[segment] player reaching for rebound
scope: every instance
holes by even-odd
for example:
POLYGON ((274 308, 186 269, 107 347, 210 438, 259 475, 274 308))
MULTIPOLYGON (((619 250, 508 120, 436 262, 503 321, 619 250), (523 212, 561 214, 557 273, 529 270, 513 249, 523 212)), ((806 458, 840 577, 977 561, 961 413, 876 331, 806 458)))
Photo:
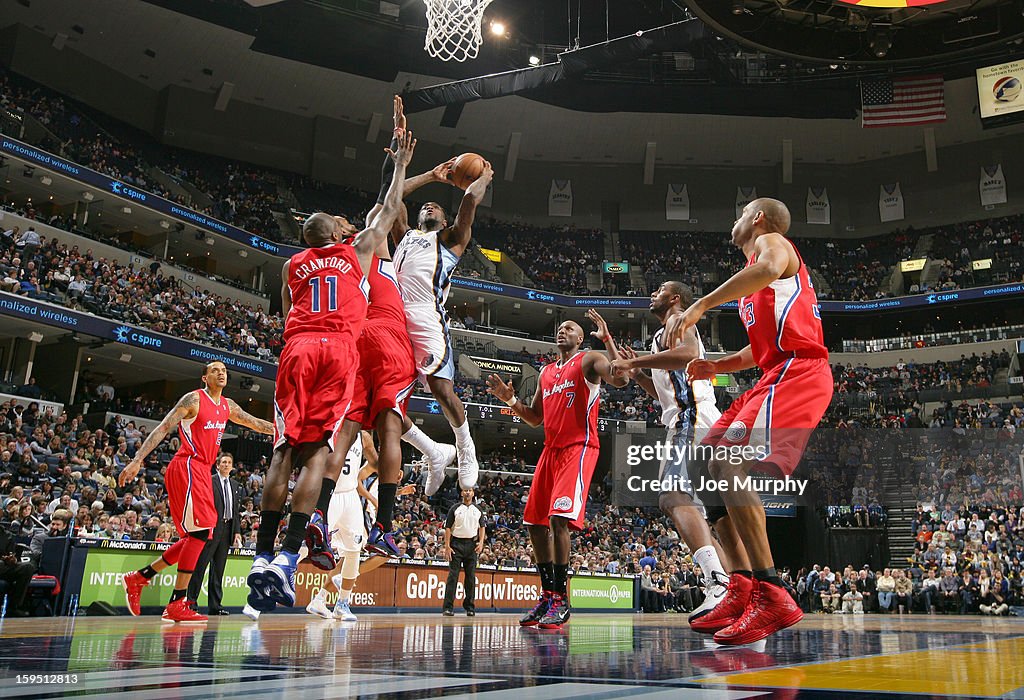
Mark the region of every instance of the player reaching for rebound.
POLYGON ((570 608, 567 583, 571 541, 569 529, 582 530, 587 498, 599 450, 597 423, 601 380, 619 388, 628 384, 628 379, 611 375, 611 361, 618 358, 616 346, 602 317, 592 308, 586 315, 598 328, 592 334, 606 345, 608 356, 596 351, 579 351, 585 337, 582 327, 570 320, 560 324, 556 333, 558 360, 542 368, 536 393, 530 407, 517 399, 512 385, 492 374, 487 378, 488 392, 507 404, 527 424, 534 427, 544 424, 545 442, 529 491, 523 519, 528 528, 543 592, 536 606, 519 620, 521 625, 557 629, 570 619, 570 608))
POLYGON ((282 303, 285 316, 285 346, 280 358, 275 394, 275 450, 265 483, 254 563, 247 579, 250 589, 248 601, 255 610, 268 611, 278 604, 294 606, 294 576, 301 547, 321 489, 327 455, 334 449, 335 435, 351 403, 355 372, 359 364, 355 345, 366 318, 368 295, 366 275, 372 264, 373 253, 390 230, 400 207, 405 169, 416 145, 410 132, 404 132, 397 151, 387 151, 395 161, 396 179, 377 218, 349 244, 341 244, 337 220, 324 213, 313 214, 304 222, 303 237, 311 248, 292 257, 283 267, 282 303), (281 553, 271 559, 294 464, 300 471, 291 499, 291 513, 281 553))
POLYGON ((794 245, 785 238, 791 219, 787 207, 777 199, 761 198, 747 204, 732 230, 732 240, 748 260, 745 268, 680 314, 671 318, 666 326, 670 347, 684 341, 687 333, 709 309, 736 299, 751 344, 738 352, 713 361, 699 358, 688 363, 687 374, 692 382, 706 380, 718 373, 727 373, 758 366, 764 373, 753 388, 741 395, 720 418, 702 443, 729 448, 731 458, 713 458, 708 466, 713 479, 725 479, 729 487, 722 494, 727 512, 708 513, 734 569, 724 601, 701 621, 707 631, 717 627, 713 640, 721 644, 738 645, 752 643, 799 622, 803 615, 785 589, 775 569, 766 530, 765 512, 758 493, 738 487, 752 468, 789 477, 797 467, 811 433, 826 412, 834 389, 818 306, 810 275, 794 245), (733 459, 736 449, 752 448, 759 459, 733 459))
POLYGON ((140 614, 141 591, 157 573, 169 566, 178 566, 174 589, 162 616, 165 621, 182 622, 203 622, 208 618, 196 612, 186 598, 186 592, 197 561, 218 520, 212 487, 211 470, 218 453, 226 423, 230 421, 264 434, 273 434, 273 426, 267 421, 252 416, 221 393, 229 377, 223 362, 215 361, 206 365, 202 378, 205 388, 186 393, 145 440, 132 460, 119 475, 118 482, 122 487, 136 478, 146 459, 172 430, 178 429, 181 445, 167 466, 165 482, 171 514, 180 537, 161 557, 142 569, 125 575, 123 580, 129 612, 136 616, 140 614))
MULTIPOLYGON (((409 229, 406 210, 400 213, 394 232, 396 241, 395 268, 404 303, 408 330, 418 370, 455 433, 458 459, 459 484, 463 487, 476 488, 479 466, 464 406, 454 390, 455 365, 447 314, 444 308, 448 295, 454 270, 470 241, 476 211, 494 174, 490 163, 486 163, 483 172, 466 190, 453 223, 449 224, 443 207, 435 202, 424 203, 419 212, 416 229, 409 229)), ((436 492, 444 479, 444 469, 437 469, 436 452, 429 443, 417 444, 423 433, 405 419, 406 434, 402 436, 428 457, 431 468, 425 488, 428 497, 436 492)), ((448 176, 453 160, 436 166, 432 171, 405 180, 406 195, 431 182, 449 182, 448 176)))
POLYGON ((704 346, 695 326, 686 330, 682 344, 670 348, 664 338, 666 322, 692 303, 693 295, 689 287, 677 281, 666 281, 651 295, 650 310, 664 326, 653 335, 651 354, 639 358, 629 347, 619 350, 623 358, 612 362, 612 373, 628 375, 662 406, 662 423, 667 430, 666 443, 673 451, 662 463, 659 480, 678 479, 677 483, 690 485, 679 490, 662 492, 658 505, 671 519, 701 570, 705 599, 689 616, 689 623, 699 629, 699 619, 715 608, 725 595, 728 577, 721 561, 719 549, 705 518, 705 507, 691 485, 696 484, 702 457, 694 448, 709 431, 720 415, 711 383, 706 380, 690 382, 684 369, 691 360, 705 357, 704 346), (643 369, 651 369, 651 376, 644 373, 643 369))
MULTIPOLYGON (((316 509, 308 529, 306 541, 312 564, 329 571, 335 564, 333 554, 329 546, 326 515, 350 446, 354 445, 360 428, 376 431, 380 444, 379 476, 380 506, 377 510, 377 522, 371 523, 367 548, 371 551, 386 556, 399 556, 392 531, 394 503, 402 470, 401 438, 406 429, 404 425, 407 403, 417 380, 417 367, 406 325, 406 314, 386 238, 377 246, 367 277, 369 288, 369 305, 365 324, 357 343, 359 367, 355 377, 352 402, 337 439, 337 450, 329 457, 316 509)), ((432 463, 432 473, 441 473, 456 458, 455 446, 437 444, 416 428, 409 433, 420 435, 417 441, 432 463)), ((380 213, 393 179, 394 161, 386 156, 382 172, 382 185, 377 205, 367 214, 367 222, 373 222, 380 213)), ((394 96, 394 138, 390 149, 397 150, 397 141, 407 129, 401 98, 394 96)), ((357 230, 343 217, 335 217, 343 231, 353 236, 357 230)))

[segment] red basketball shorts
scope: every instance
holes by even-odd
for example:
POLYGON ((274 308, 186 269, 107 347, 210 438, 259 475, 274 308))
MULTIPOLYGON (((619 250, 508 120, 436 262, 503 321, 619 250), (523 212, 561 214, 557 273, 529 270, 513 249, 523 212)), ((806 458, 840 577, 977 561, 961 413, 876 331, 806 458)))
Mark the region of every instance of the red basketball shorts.
POLYGON ((560 448, 545 447, 542 452, 530 487, 524 513, 524 524, 548 526, 550 517, 557 516, 567 518, 572 529, 581 530, 584 522, 585 507, 591 481, 597 462, 599 449, 597 445, 576 444, 560 448))
POLYGON ((701 443, 727 447, 730 451, 741 448, 743 458, 757 460, 765 471, 791 476, 800 461, 810 436, 824 415, 832 398, 833 380, 828 359, 792 358, 765 373, 755 385, 736 400, 714 425, 701 443))
POLYGON ((195 458, 176 456, 169 462, 165 475, 165 488, 168 494, 169 508, 175 525, 180 535, 184 538, 188 533, 206 529, 212 530, 217 525, 217 513, 214 502, 211 474, 211 465, 199 463, 195 458))
POLYGON ((354 341, 345 335, 305 333, 289 338, 280 357, 274 396, 275 425, 275 449, 287 443, 293 447, 306 443, 326 442, 333 452, 335 434, 347 411, 351 400, 354 375, 359 363, 354 341))
POLYGON ((362 424, 363 429, 372 429, 379 414, 391 409, 404 417, 409 397, 414 389, 418 374, 409 337, 405 327, 392 324, 376 323, 366 325, 357 343, 357 349, 360 364, 354 380, 352 402, 345 418, 362 424))

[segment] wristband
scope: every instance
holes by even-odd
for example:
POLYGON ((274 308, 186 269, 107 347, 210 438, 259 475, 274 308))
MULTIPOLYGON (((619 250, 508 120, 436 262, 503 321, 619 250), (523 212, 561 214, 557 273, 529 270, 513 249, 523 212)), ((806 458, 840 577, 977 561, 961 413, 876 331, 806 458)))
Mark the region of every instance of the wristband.
POLYGON ((519 399, 514 395, 511 399, 507 400, 504 402, 507 406, 512 407, 514 407, 516 403, 517 403, 519 399))

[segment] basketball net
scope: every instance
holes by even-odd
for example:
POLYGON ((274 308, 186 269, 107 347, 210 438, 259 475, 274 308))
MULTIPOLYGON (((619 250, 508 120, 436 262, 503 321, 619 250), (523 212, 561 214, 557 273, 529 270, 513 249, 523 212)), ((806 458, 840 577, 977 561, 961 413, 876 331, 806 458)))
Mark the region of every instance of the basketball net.
POLYGON ((484 11, 492 0, 424 0, 426 7, 427 27, 425 49, 430 56, 446 61, 452 60, 460 62, 477 57, 482 40, 482 22, 484 11))

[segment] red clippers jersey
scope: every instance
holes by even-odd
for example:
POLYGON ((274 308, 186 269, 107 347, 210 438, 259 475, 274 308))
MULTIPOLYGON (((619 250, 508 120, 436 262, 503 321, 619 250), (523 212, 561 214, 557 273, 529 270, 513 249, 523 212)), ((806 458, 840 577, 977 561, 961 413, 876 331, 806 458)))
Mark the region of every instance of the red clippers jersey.
POLYGON ((354 342, 361 330, 366 317, 369 289, 355 251, 351 245, 338 243, 327 246, 312 248, 292 256, 289 266, 287 282, 291 300, 291 307, 285 321, 284 339, 298 333, 323 333, 348 335, 354 342))
POLYGON ((542 392, 545 439, 545 447, 559 448, 580 444, 598 446, 597 424, 600 385, 586 381, 582 365, 585 352, 580 351, 563 364, 551 363, 542 368, 540 374, 540 387, 542 392))
POLYGON ((191 459, 206 467, 212 466, 217 457, 222 438, 230 413, 227 399, 222 395, 219 403, 215 403, 205 390, 196 390, 199 400, 199 409, 197 415, 189 420, 184 420, 179 423, 179 434, 181 445, 175 457, 191 459))
MULTIPOLYGON (((824 340, 819 307, 809 273, 794 245, 800 265, 796 274, 788 278, 780 278, 765 288, 739 301, 740 316, 746 328, 755 362, 765 372, 794 357, 827 359, 829 355, 824 340)), ((748 260, 747 267, 756 262, 756 254, 748 260)))
POLYGON ((393 263, 390 259, 385 260, 374 255, 371 269, 367 277, 370 291, 370 302, 367 315, 367 322, 383 323, 399 326, 404 329, 406 325, 406 318, 402 299, 393 263))

